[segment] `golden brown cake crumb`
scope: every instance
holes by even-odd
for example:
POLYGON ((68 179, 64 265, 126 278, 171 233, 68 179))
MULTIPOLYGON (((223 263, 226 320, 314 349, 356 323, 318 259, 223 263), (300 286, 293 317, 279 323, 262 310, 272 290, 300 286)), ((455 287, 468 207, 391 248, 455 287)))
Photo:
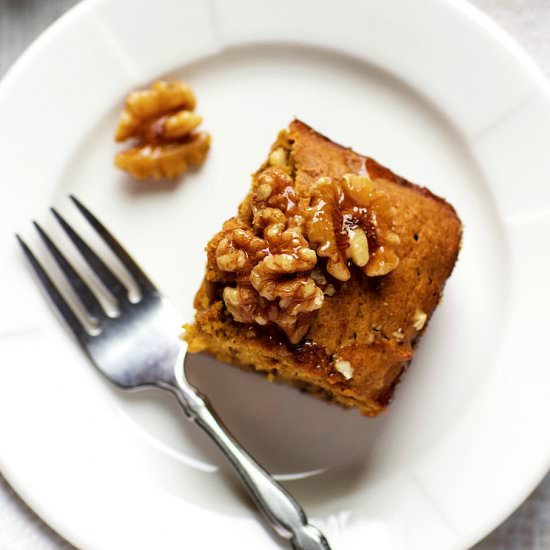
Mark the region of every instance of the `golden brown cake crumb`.
POLYGON ((458 254, 462 226, 453 208, 441 198, 393 174, 373 160, 337 145, 296 119, 276 140, 266 162, 253 177, 251 190, 235 215, 207 245, 207 273, 195 300, 195 324, 185 328, 191 352, 208 351, 221 360, 268 374, 270 380, 289 382, 346 406, 358 407, 365 415, 376 415, 385 408, 403 371, 411 359, 418 340, 438 302, 458 254))
POLYGON ((196 101, 194 93, 188 85, 178 81, 169 83, 158 81, 152 84, 151 89, 133 92, 128 96, 116 130, 115 140, 120 142, 132 139, 137 142, 134 146, 116 155, 115 165, 140 180, 151 178, 158 180, 175 178, 186 172, 190 164, 201 165, 204 161, 208 152, 211 138, 208 133, 195 131, 203 119, 194 112, 196 101))

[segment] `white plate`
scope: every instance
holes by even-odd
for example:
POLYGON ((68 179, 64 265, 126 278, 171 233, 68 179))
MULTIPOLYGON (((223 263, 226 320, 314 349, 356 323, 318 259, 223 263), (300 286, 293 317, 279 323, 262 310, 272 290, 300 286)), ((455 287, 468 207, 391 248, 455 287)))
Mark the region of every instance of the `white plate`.
POLYGON ((550 371, 547 358, 550 207, 550 93, 538 70, 510 39, 465 2, 433 0, 264 1, 88 0, 67 14, 38 40, 17 63, 0 87, 1 247, 2 282, 0 417, 1 469, 18 492, 50 525, 76 545, 87 549, 266 548, 281 546, 260 524, 240 488, 213 446, 180 417, 175 405, 157 395, 120 395, 99 378, 46 306, 12 237, 17 229, 35 243, 28 220, 36 215, 58 234, 46 212, 52 202, 76 219, 64 195, 74 191, 115 231, 188 320, 192 317, 191 301, 204 267, 203 245, 237 205, 276 133, 296 115, 338 142, 349 144, 454 203, 466 226, 463 249, 441 305, 388 414, 370 420, 209 360, 194 359, 192 374, 234 432, 259 460, 282 478, 337 549, 448 550, 468 547, 502 521, 537 484, 549 467, 550 371), (123 97, 130 90, 161 76, 182 78, 196 87, 205 124, 215 137, 209 161, 176 189, 141 190, 113 168, 113 130, 123 97))

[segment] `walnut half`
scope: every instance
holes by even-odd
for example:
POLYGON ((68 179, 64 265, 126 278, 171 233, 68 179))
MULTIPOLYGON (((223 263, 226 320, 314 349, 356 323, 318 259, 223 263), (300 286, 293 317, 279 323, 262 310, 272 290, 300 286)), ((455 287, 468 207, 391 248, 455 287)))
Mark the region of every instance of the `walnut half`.
POLYGON ((136 145, 116 155, 115 165, 140 180, 151 178, 158 180, 175 178, 187 171, 189 165, 200 165, 204 162, 210 146, 210 134, 195 131, 203 119, 193 111, 197 102, 194 93, 188 85, 178 81, 170 83, 159 81, 152 84, 151 89, 138 91, 129 94, 115 134, 115 141, 136 140, 136 145))
POLYGON ((369 277, 386 275, 397 267, 399 259, 394 249, 399 242, 399 237, 393 230, 393 216, 387 197, 368 177, 345 173, 340 183, 328 177, 321 177, 312 185, 310 203, 307 212, 307 236, 318 256, 327 258, 326 268, 328 273, 338 280, 344 282, 351 278, 350 262, 363 269, 364 273, 369 277))

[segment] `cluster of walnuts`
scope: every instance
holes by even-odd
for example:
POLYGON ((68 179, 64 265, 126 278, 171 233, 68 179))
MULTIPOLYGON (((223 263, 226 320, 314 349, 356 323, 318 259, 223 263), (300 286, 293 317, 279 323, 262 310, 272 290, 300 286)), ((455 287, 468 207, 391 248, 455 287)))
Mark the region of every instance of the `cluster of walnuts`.
POLYGON ((196 130, 202 121, 201 117, 194 112, 196 104, 195 94, 189 86, 179 81, 169 83, 158 81, 153 83, 150 89, 133 92, 128 96, 116 130, 115 140, 121 142, 132 139, 136 142, 134 146, 117 154, 115 158, 115 165, 138 179, 169 179, 177 177, 187 171, 189 165, 200 165, 204 162, 210 146, 210 134, 196 130))
POLYGON ((326 296, 334 296, 335 288, 329 280, 345 282, 351 277, 350 267, 352 263, 364 270, 367 276, 383 275, 395 269, 399 260, 392 246, 400 241, 392 229, 393 217, 387 199, 368 177, 349 174, 337 182, 328 178, 320 178, 306 192, 298 193, 292 177, 286 150, 277 147, 270 156, 269 165, 255 177, 252 193, 241 207, 238 217, 228 220, 219 234, 209 243, 207 279, 223 285, 223 301, 236 322, 264 325, 271 323, 279 327, 293 344, 299 343, 309 330, 313 313, 321 307, 326 296))
MULTIPOLYGON (((326 296, 332 296, 336 293, 335 283, 349 281, 353 264, 370 277, 386 275, 397 267, 399 259, 394 249, 400 239, 393 229, 393 211, 385 194, 366 176, 346 174, 339 178, 320 177, 310 187, 298 189, 293 179, 292 163, 287 148, 280 146, 272 150, 266 167, 255 177, 252 192, 241 206, 238 216, 227 221, 208 246, 207 280, 223 285, 223 301, 236 322, 263 325, 274 324, 284 332, 291 343, 299 343, 309 330, 313 313, 321 307, 326 296)), ((133 92, 128 96, 116 130, 115 141, 135 140, 134 146, 116 155, 115 165, 138 179, 159 179, 174 178, 184 173, 190 164, 199 165, 204 162, 210 146, 210 135, 196 130, 203 119, 194 112, 196 104, 195 94, 189 86, 179 81, 169 83, 157 80, 150 89, 133 92)))

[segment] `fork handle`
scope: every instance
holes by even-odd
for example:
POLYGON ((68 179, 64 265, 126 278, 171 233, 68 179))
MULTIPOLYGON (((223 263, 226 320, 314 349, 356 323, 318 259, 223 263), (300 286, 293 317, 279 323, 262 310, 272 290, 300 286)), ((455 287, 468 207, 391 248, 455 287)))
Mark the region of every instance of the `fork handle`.
POLYGON ((232 464, 257 506, 277 533, 283 537, 289 539, 292 547, 297 550, 331 550, 328 542, 321 532, 308 522, 305 512, 294 498, 264 469, 247 453, 225 427, 204 396, 181 380, 177 380, 176 396, 186 415, 205 431, 219 447, 232 464))

